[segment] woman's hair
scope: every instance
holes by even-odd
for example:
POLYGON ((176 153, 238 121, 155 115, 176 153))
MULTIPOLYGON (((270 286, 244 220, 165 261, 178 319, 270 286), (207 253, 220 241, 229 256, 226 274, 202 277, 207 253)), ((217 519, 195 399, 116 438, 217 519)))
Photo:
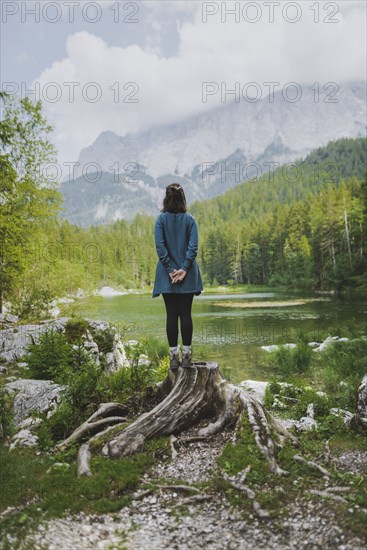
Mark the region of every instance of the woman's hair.
POLYGON ((183 213, 187 211, 186 199, 184 191, 181 185, 177 183, 172 183, 166 187, 166 194, 163 200, 163 207, 160 212, 183 213))

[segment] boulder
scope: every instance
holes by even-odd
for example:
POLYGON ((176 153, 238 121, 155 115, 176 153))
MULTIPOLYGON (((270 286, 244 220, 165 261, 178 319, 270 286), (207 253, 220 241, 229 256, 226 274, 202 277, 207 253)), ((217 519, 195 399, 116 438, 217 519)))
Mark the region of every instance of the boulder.
MULTIPOLYGON (((0 331, 0 359, 7 363, 19 362, 19 360, 26 352, 29 344, 37 342, 41 334, 50 329, 62 332, 65 330, 65 325, 70 318, 68 317, 63 317, 56 320, 50 319, 42 321, 38 324, 6 326, 6 328, 0 331)), ((113 342, 112 351, 106 354, 107 368, 107 372, 114 372, 122 368, 130 366, 120 335, 116 332, 113 342)), ((99 366, 101 353, 96 342, 94 342, 91 332, 87 329, 84 341, 84 347, 99 366)), ((107 330, 111 325, 107 322, 86 318, 90 326, 97 330, 107 330)))
POLYGON ((57 407, 61 400, 61 392, 65 387, 48 380, 20 379, 15 381, 5 384, 6 391, 10 394, 14 394, 14 423, 18 426, 33 412, 37 412, 52 413, 57 407))

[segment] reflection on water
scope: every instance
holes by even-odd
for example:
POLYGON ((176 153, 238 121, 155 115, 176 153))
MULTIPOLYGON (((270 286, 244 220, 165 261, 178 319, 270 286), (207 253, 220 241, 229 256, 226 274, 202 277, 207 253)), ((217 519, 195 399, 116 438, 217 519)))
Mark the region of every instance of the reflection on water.
MULTIPOLYGON (((217 361, 228 379, 235 383, 249 378, 257 380, 269 379, 270 374, 259 367, 259 360, 266 352, 259 348, 263 345, 291 342, 302 332, 306 332, 311 340, 320 342, 330 333, 343 337, 346 324, 350 322, 358 326, 364 333, 366 319, 365 312, 366 306, 364 300, 347 301, 329 297, 324 301, 310 301, 289 307, 262 307, 256 308, 226 307, 224 302, 232 301, 236 302, 241 298, 248 300, 261 302, 278 300, 291 302, 301 298, 320 298, 312 293, 272 292, 241 293, 243 294, 227 293, 195 296, 193 304, 193 321, 194 325, 193 344, 194 360, 217 361), (215 302, 221 302, 221 305, 212 304, 215 302)), ((150 294, 131 294, 80 301, 80 314, 87 317, 114 322, 120 330, 123 340, 144 338, 148 336, 154 336, 167 343, 165 331, 166 313, 162 296, 152 299, 150 294)))

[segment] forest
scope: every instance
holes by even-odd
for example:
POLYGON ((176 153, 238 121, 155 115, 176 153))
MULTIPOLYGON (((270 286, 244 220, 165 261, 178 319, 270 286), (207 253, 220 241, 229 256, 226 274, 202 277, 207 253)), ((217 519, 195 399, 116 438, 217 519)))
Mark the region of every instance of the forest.
MULTIPOLYGON (((197 259, 205 286, 248 284, 280 286, 296 289, 342 291, 349 288, 366 288, 367 209, 366 139, 343 138, 311 152, 307 157, 283 166, 258 178, 245 181, 217 197, 188 204, 188 211, 195 216, 199 229, 199 249, 197 259)), ((0 305, 6 300, 16 304, 17 314, 24 316, 54 299, 74 292, 78 289, 90 291, 103 286, 125 289, 149 290, 153 286, 157 259, 154 240, 154 217, 138 213, 132 222, 122 220, 103 226, 93 226, 87 229, 76 226, 61 218, 62 196, 56 185, 47 187, 33 167, 53 158, 55 152, 47 138, 51 130, 42 114, 42 105, 33 105, 25 99, 16 107, 3 96, 6 112, 2 125, 1 138, 2 144, 0 186, 3 200, 0 215, 1 248, 0 253, 0 305), (18 158, 26 159, 23 176, 13 168, 18 158)))

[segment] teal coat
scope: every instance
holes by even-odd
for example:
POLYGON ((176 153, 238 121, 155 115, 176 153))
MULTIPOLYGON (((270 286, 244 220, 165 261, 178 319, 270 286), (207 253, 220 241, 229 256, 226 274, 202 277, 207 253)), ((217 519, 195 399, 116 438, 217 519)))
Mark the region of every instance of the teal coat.
POLYGON ((155 225, 154 231, 156 250, 159 259, 156 268, 155 280, 152 295, 153 299, 163 293, 192 293, 199 295, 203 289, 202 281, 200 271, 196 259, 198 248, 198 228, 194 216, 188 213, 179 213, 163 212, 158 215, 155 225), (169 273, 176 269, 183 268, 187 273, 182 282, 178 283, 172 283, 169 273))

